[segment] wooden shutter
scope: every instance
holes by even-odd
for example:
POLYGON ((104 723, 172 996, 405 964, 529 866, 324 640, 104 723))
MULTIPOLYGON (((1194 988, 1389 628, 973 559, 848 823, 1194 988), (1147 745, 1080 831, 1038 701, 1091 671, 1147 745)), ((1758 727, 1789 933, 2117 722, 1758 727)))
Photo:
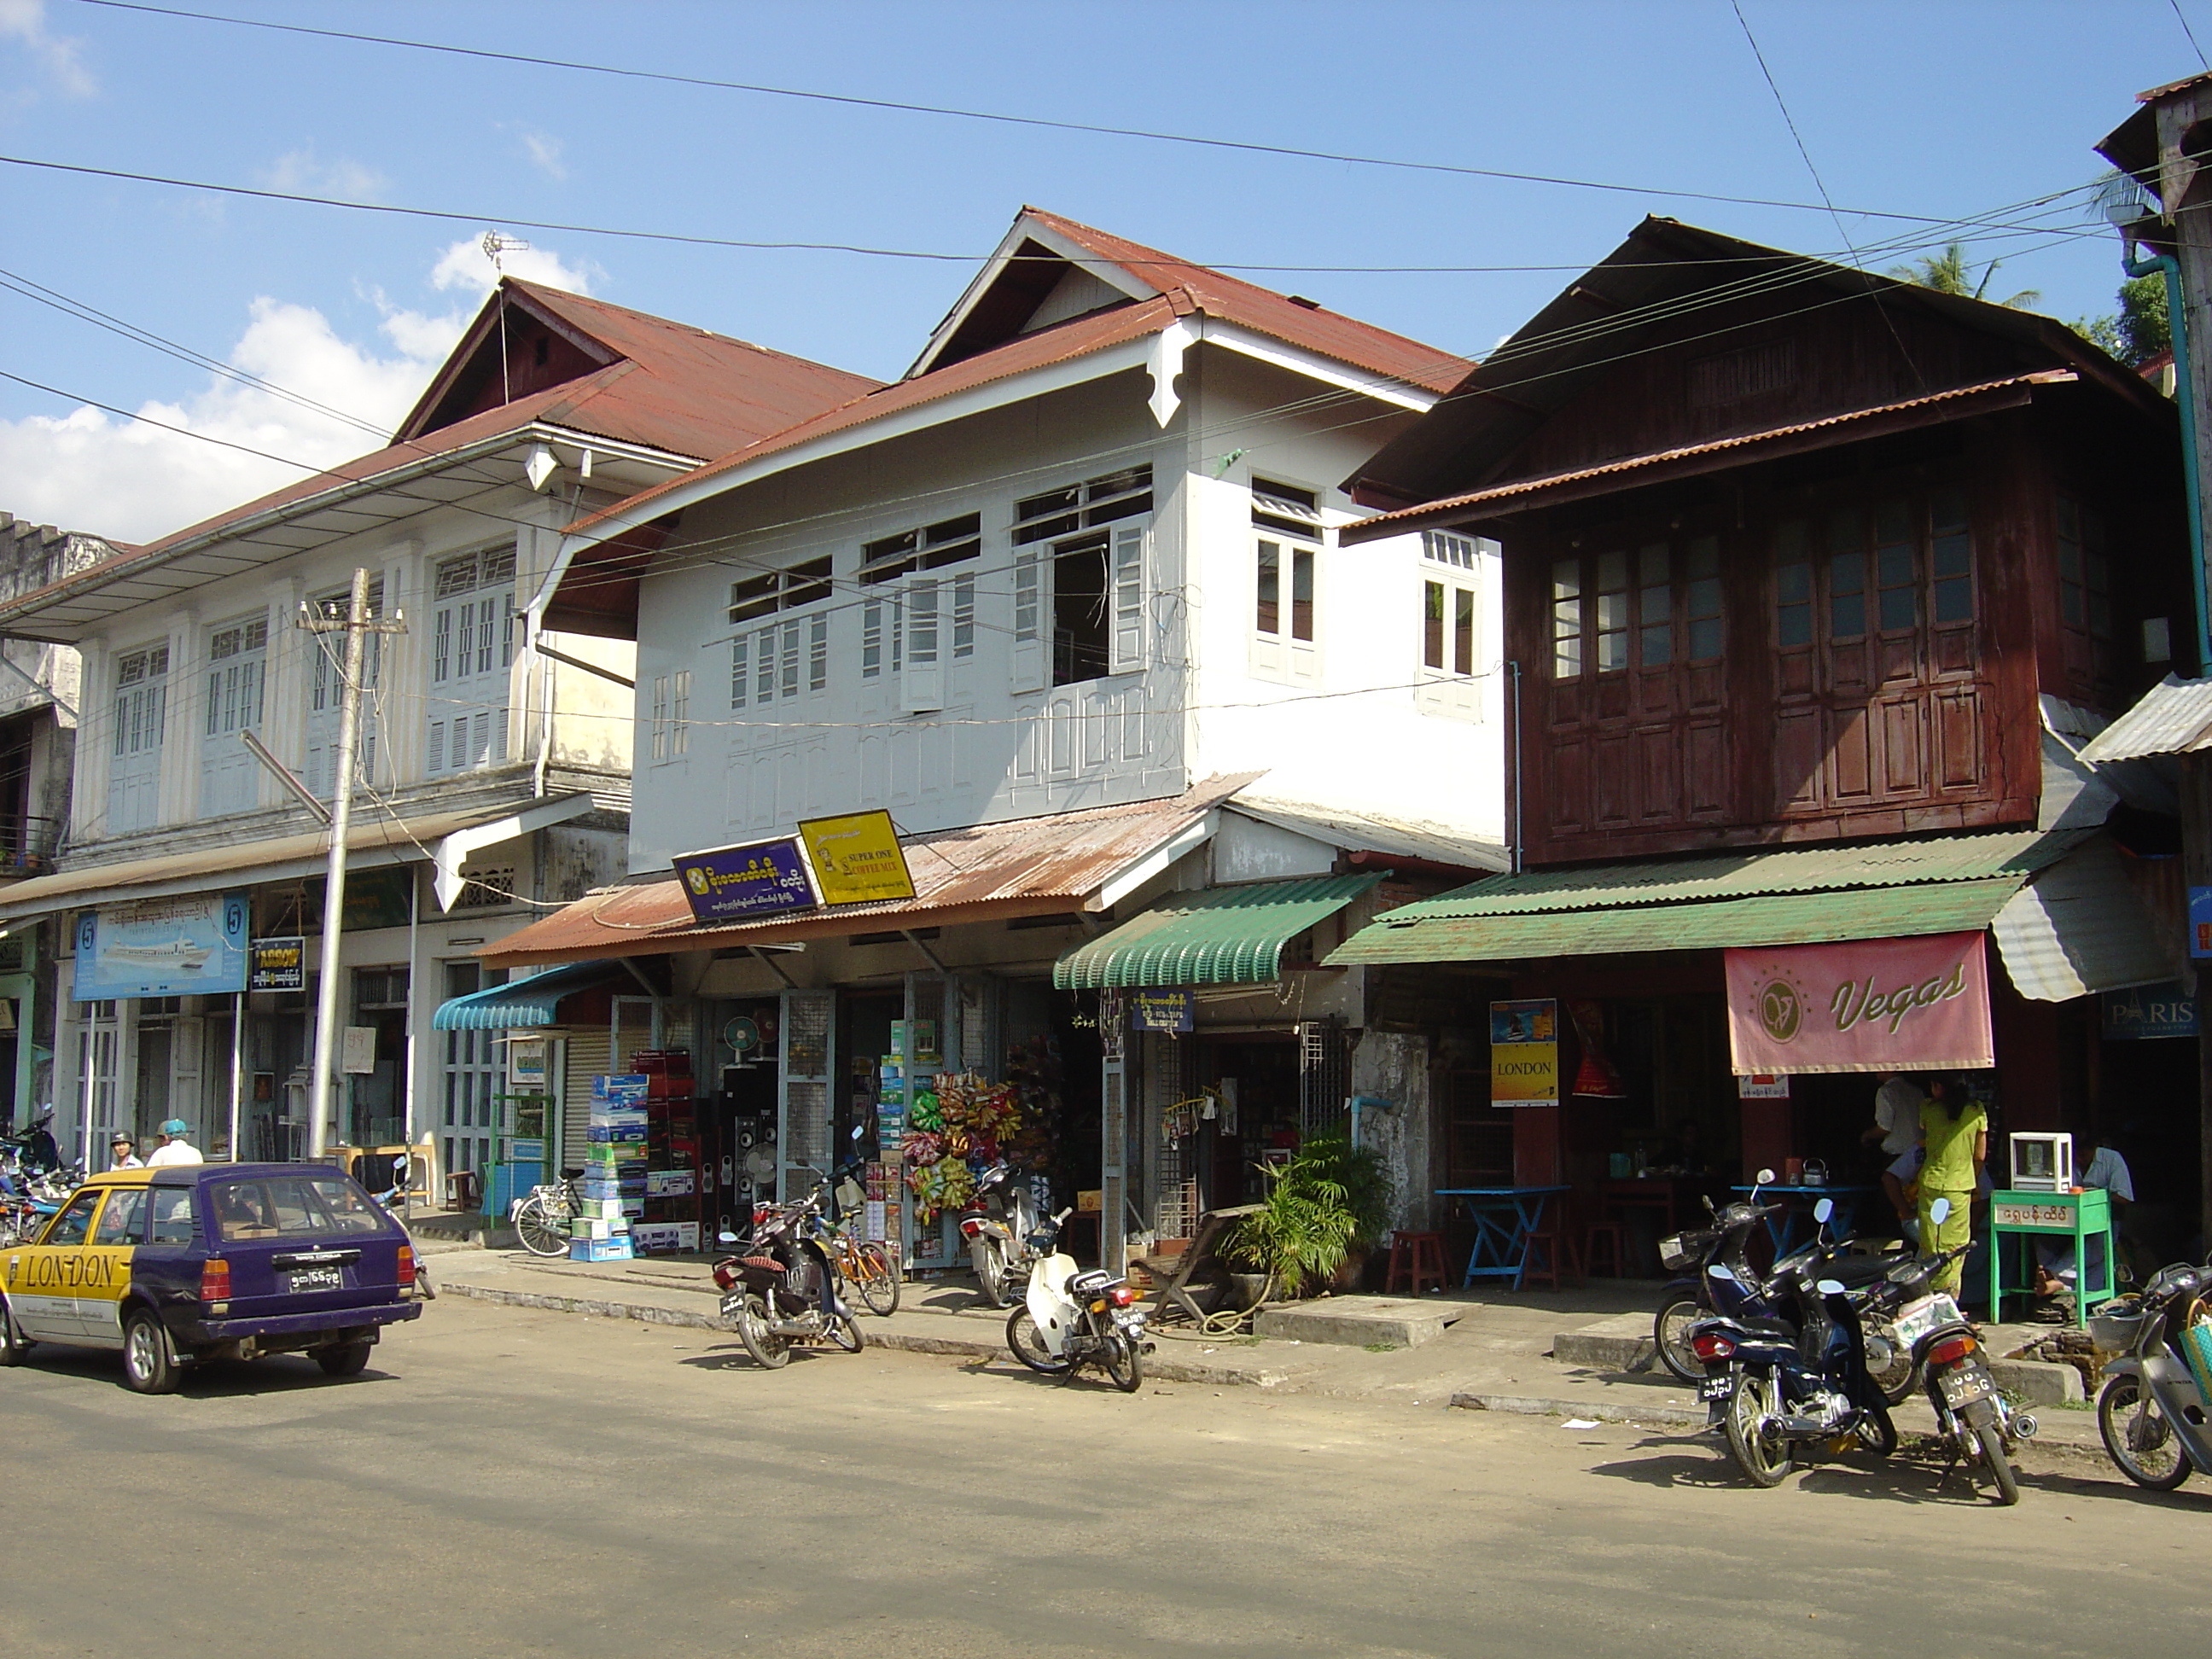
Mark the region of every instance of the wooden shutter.
POLYGON ((1044 589, 1045 562, 1035 549, 1018 552, 1014 563, 1013 623, 1010 659, 1009 690, 1016 694, 1040 691, 1047 684, 1043 623, 1046 599, 1044 589))
POLYGON ((907 714, 933 712, 944 708, 944 645, 940 601, 941 582, 934 576, 912 576, 905 581, 902 604, 905 660, 902 682, 902 707, 907 714))
POLYGON ((1140 523, 1116 526, 1109 555, 1109 584, 1110 608, 1109 673, 1137 672, 1145 665, 1145 528, 1140 523))

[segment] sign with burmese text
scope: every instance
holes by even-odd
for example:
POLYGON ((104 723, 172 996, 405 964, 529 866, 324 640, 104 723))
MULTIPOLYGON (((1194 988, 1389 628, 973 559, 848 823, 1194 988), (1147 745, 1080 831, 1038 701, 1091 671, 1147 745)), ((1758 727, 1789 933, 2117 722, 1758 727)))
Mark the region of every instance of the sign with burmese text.
POLYGON ((800 822, 798 828, 826 905, 873 902, 913 900, 916 891, 889 812, 874 811, 800 822))
POLYGON ((1727 950, 1724 954, 1732 1068, 1738 1075, 1870 1073, 1902 1069, 1956 1070, 1988 1068, 1994 1064, 1984 933, 1963 932, 1918 937, 1727 950))
POLYGON ((672 861, 696 920, 704 924, 749 920, 816 908, 819 902, 797 840, 786 838, 678 856, 672 861))
POLYGON ((1556 1106, 1560 1099, 1557 1001, 1545 999, 1491 1002, 1492 1104, 1508 1108, 1556 1106))

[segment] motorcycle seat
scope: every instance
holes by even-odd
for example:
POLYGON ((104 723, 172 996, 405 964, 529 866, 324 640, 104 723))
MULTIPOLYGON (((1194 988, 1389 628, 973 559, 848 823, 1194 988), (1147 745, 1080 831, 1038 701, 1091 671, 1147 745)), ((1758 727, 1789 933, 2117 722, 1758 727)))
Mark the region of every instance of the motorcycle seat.
POLYGON ((1073 1275, 1067 1282, 1069 1291, 1079 1293, 1091 1291, 1104 1286, 1113 1282, 1112 1275, 1102 1269, 1094 1269, 1073 1275))
POLYGON ((787 1271, 785 1265, 772 1258, 762 1256, 740 1256, 733 1259, 738 1267, 755 1272, 781 1273, 787 1271))

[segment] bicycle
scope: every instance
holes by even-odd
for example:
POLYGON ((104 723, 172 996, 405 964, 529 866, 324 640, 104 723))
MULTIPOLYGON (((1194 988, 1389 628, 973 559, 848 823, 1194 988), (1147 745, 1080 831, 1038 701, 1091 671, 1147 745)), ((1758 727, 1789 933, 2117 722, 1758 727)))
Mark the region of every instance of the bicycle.
POLYGON ((573 1220, 580 1212, 580 1201, 575 1181, 581 1172, 564 1170, 559 1182, 534 1186, 528 1194, 514 1201, 509 1216, 523 1249, 534 1255, 549 1257, 568 1255, 573 1220))
MULTIPOLYGON (((831 1180, 825 1176, 805 1196, 788 1204, 759 1206, 763 1210, 800 1212, 803 1232, 821 1245, 840 1290, 850 1283, 871 1313, 887 1317, 896 1310, 901 1296, 901 1279, 897 1266, 884 1243, 856 1238, 837 1216, 823 1212, 825 1197, 836 1207, 831 1180)), ((757 1231, 761 1216, 756 1212, 757 1231)))

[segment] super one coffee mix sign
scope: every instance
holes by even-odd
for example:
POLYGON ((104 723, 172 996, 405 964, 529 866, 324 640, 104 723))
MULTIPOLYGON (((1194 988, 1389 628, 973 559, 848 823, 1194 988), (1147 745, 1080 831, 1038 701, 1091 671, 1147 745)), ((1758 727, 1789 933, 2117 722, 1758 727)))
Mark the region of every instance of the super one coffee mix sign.
POLYGON ((1994 1064, 1984 935, 1974 931, 1899 939, 1729 950, 1724 952, 1733 1071, 1741 1075, 1980 1069, 1994 1064))

